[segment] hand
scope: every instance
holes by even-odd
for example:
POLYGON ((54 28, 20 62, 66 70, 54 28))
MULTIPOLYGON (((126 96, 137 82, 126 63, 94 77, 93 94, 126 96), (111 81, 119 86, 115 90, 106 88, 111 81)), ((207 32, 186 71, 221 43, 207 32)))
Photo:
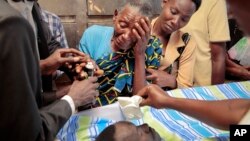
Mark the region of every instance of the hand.
POLYGON ((148 42, 150 35, 151 30, 151 26, 150 22, 148 18, 141 18, 138 23, 135 23, 135 28, 132 30, 137 40, 137 41, 134 48, 135 52, 135 53, 139 53, 144 55, 145 51, 147 47, 148 42))
POLYGON ((165 87, 176 88, 176 78, 173 76, 164 71, 160 70, 151 69, 147 69, 147 72, 151 74, 147 76, 146 77, 147 80, 151 80, 153 84, 156 84, 161 87, 165 87))
POLYGON ((97 88, 100 86, 98 85, 100 84, 96 83, 97 79, 97 77, 88 77, 90 78, 81 81, 75 80, 73 84, 70 89, 69 93, 68 94, 73 100, 75 104, 76 108, 80 106, 86 105, 87 104, 92 103, 99 94, 99 91, 98 93, 97 88))
POLYGON ((40 60, 40 68, 43 75, 49 75, 51 74, 59 68, 59 67, 67 62, 70 63, 79 62, 83 57, 84 59, 85 54, 72 48, 68 48, 66 49, 58 49, 52 54, 47 58, 43 60, 40 60), (69 54, 73 54, 75 56, 68 56, 69 54), (78 57, 73 57, 76 56, 78 57))
POLYGON ((250 66, 242 66, 249 71, 250 71, 250 66))
POLYGON ((138 95, 142 97, 143 97, 143 99, 141 103, 140 102, 140 106, 143 106, 148 105, 159 109, 160 108, 165 108, 166 102, 167 104, 169 97, 170 99, 169 95, 168 95, 158 86, 153 84, 149 84, 151 85, 148 85, 139 91, 137 94, 138 95))
POLYGON ((62 84, 57 84, 56 87, 57 87, 56 94, 56 98, 59 99, 67 94, 68 94, 69 91, 72 85, 71 83, 64 83, 66 84, 60 83, 62 84))
POLYGON ((89 62, 85 62, 78 64, 75 65, 74 73, 76 74, 76 79, 81 80, 82 80, 88 77, 89 76, 95 76, 99 77, 103 75, 104 71, 100 69, 99 69, 98 65, 96 65, 95 61, 91 59, 86 60, 89 62), (91 66, 93 73, 89 74, 86 73, 88 72, 84 72, 88 69, 90 68, 86 68, 89 66, 87 65, 91 66))

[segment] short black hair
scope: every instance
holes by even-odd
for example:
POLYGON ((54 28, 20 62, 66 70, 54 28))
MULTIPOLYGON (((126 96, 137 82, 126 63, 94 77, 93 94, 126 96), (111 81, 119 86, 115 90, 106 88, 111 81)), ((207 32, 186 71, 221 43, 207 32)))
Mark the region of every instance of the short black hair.
MULTIPOLYGON (((23 1, 24 3, 24 0, 13 0, 11 1, 18 2, 23 1)), ((35 0, 26 0, 29 1, 37 1, 35 0)))
POLYGON ((192 0, 192 3, 193 1, 196 7, 196 12, 198 10, 201 5, 202 0, 192 0))
POLYGON ((115 136, 115 125, 114 124, 109 126, 101 132, 96 139, 96 141, 115 141, 114 134, 115 136))

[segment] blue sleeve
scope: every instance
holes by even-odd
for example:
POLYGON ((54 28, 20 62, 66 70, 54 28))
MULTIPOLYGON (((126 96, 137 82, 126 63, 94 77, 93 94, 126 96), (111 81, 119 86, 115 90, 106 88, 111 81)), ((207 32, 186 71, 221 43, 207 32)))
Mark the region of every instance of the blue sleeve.
POLYGON ((88 48, 88 42, 86 42, 91 40, 86 38, 90 37, 91 36, 86 34, 90 33, 88 31, 88 29, 86 29, 81 38, 79 45, 79 49, 80 51, 85 53, 89 55, 90 55, 90 52, 88 48))
POLYGON ((105 56, 105 54, 108 54, 112 52, 110 45, 112 36, 113 36, 113 27, 101 26, 97 25, 93 25, 85 30, 79 44, 79 50, 87 54, 94 60, 96 60, 103 56, 105 56))

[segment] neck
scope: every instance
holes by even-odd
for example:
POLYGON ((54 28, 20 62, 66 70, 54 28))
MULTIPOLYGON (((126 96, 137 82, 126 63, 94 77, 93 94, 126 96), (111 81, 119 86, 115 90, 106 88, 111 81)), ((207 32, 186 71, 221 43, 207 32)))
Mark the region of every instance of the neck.
POLYGON ((169 39, 171 34, 167 33, 163 31, 162 31, 161 27, 161 23, 160 19, 157 19, 154 25, 153 24, 153 28, 152 31, 153 29, 153 34, 157 36, 162 41, 163 45, 165 41, 166 43, 169 39))
POLYGON ((166 34, 163 30, 162 32, 161 25, 161 23, 159 19, 158 18, 153 26, 153 30, 152 28, 153 35, 157 36, 160 40, 165 48, 165 46, 166 46, 169 40, 171 34, 167 33, 166 34))

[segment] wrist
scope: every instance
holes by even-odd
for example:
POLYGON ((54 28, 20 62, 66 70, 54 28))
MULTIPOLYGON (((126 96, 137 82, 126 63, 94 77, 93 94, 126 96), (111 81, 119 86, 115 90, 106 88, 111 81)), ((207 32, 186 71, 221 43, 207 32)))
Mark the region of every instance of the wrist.
POLYGON ((42 60, 39 61, 40 66, 40 70, 43 75, 46 74, 47 70, 46 72, 47 68, 48 68, 46 59, 42 60))
POLYGON ((71 109, 72 113, 72 116, 76 111, 76 106, 72 97, 68 95, 66 95, 60 99, 63 100, 67 101, 71 109))

